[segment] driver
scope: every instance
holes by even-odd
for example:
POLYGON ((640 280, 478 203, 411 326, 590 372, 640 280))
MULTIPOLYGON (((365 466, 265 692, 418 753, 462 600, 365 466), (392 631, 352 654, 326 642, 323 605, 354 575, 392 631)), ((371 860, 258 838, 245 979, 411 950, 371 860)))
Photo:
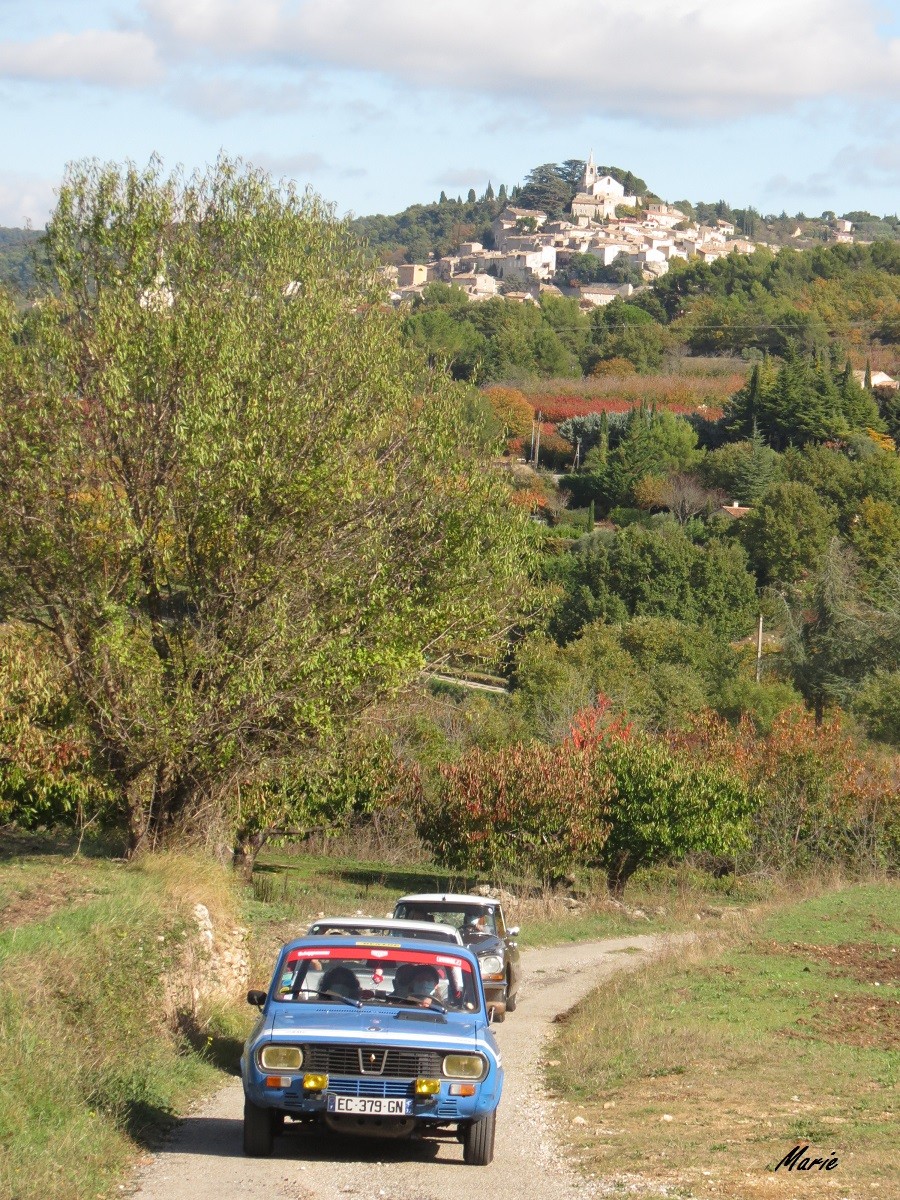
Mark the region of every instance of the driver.
POLYGON ((438 970, 430 965, 424 964, 417 967, 410 980, 408 994, 410 999, 414 999, 423 1007, 430 1007, 435 1001, 439 1002, 438 989, 440 978, 438 970))

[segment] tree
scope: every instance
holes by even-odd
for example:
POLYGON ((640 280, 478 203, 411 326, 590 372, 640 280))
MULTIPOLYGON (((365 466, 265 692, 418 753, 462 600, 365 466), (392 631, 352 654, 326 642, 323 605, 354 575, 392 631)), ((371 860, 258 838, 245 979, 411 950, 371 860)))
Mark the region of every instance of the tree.
POLYGON ((529 172, 517 198, 519 207, 544 211, 552 218, 559 218, 570 203, 576 189, 564 176, 557 164, 546 163, 536 167, 529 172))
POLYGON ((795 583, 817 565, 831 538, 832 524, 830 514, 811 487, 798 481, 773 484, 763 495, 758 504, 741 519, 740 534, 753 566, 764 583, 795 583))
POLYGON ((51 639, 89 733, 94 762, 115 794, 130 849, 161 842, 184 827, 221 829, 238 788, 281 777, 298 756, 418 672, 424 657, 492 639, 504 624, 520 568, 524 523, 509 509, 504 481, 484 468, 484 438, 465 419, 466 397, 404 346, 362 249, 322 202, 223 158, 202 177, 164 176, 162 169, 77 164, 67 171, 47 234, 49 272, 40 304, 23 315, 5 301, 0 308, 0 593, 3 614, 41 629, 51 639))
POLYGON ((638 868, 662 860, 680 858, 691 851, 719 855, 732 854, 750 844, 750 820, 755 806, 746 785, 726 768, 696 761, 691 755, 680 754, 643 734, 611 743, 599 759, 603 771, 612 773, 613 785, 607 816, 610 829, 597 862, 605 868, 610 892, 620 897, 628 880, 638 868))
POLYGON ((744 505, 752 505, 758 501, 768 488, 776 479, 779 467, 777 454, 767 445, 754 419, 751 437, 747 446, 747 453, 742 462, 738 463, 730 493, 744 505))
POLYGON ((893 606, 885 611, 875 607, 860 589, 851 555, 834 538, 811 583, 808 596, 793 609, 786 607, 785 661, 793 682, 814 712, 816 724, 820 725, 827 707, 835 702, 848 703, 862 678, 878 668, 900 669, 900 614, 895 591, 893 606))

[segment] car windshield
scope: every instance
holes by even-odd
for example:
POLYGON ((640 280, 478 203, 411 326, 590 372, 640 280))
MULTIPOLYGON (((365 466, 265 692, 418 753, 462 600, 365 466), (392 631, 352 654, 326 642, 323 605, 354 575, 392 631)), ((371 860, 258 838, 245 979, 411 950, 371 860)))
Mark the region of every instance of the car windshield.
POLYGON ((475 1011, 479 1006, 478 994, 470 963, 462 957, 430 951, 368 946, 329 945, 315 948, 306 947, 289 950, 279 965, 275 996, 280 1001, 295 1002, 430 1008, 436 1011, 475 1011))
POLYGON ((495 909, 491 906, 462 906, 458 904, 435 902, 417 902, 412 904, 398 903, 394 916, 399 919, 433 921, 450 925, 460 931, 464 938, 484 934, 496 934, 495 909))

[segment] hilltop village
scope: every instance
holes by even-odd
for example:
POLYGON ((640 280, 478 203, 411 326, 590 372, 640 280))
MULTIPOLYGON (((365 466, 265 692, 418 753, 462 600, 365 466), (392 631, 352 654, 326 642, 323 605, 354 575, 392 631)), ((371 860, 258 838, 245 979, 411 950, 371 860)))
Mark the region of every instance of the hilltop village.
MULTIPOLYGON (((491 223, 492 245, 462 240, 453 253, 427 261, 385 266, 381 269, 390 284, 395 305, 420 295, 428 284, 438 280, 462 289, 473 302, 499 295, 526 303, 537 301, 543 293, 558 293, 577 297, 585 308, 604 306, 665 274, 674 258, 712 262, 731 253, 750 254, 766 243, 735 236, 735 224, 724 219, 708 225, 694 221, 676 206, 626 193, 624 185, 611 175, 600 173, 592 153, 584 166, 580 184, 564 218, 551 220, 544 210, 507 205, 491 223), (568 268, 574 255, 591 255, 603 267, 630 267, 631 281, 618 283, 578 283, 568 268)), ((854 241, 850 220, 834 220, 829 240, 854 241)))

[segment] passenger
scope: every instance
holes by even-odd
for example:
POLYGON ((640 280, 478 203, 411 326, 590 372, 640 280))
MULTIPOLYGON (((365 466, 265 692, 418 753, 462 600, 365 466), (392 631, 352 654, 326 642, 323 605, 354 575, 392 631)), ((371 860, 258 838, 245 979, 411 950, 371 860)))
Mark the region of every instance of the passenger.
POLYGON ((355 1001, 360 999, 360 984, 354 972, 345 966, 334 966, 323 975, 318 988, 319 995, 336 994, 355 1001))

